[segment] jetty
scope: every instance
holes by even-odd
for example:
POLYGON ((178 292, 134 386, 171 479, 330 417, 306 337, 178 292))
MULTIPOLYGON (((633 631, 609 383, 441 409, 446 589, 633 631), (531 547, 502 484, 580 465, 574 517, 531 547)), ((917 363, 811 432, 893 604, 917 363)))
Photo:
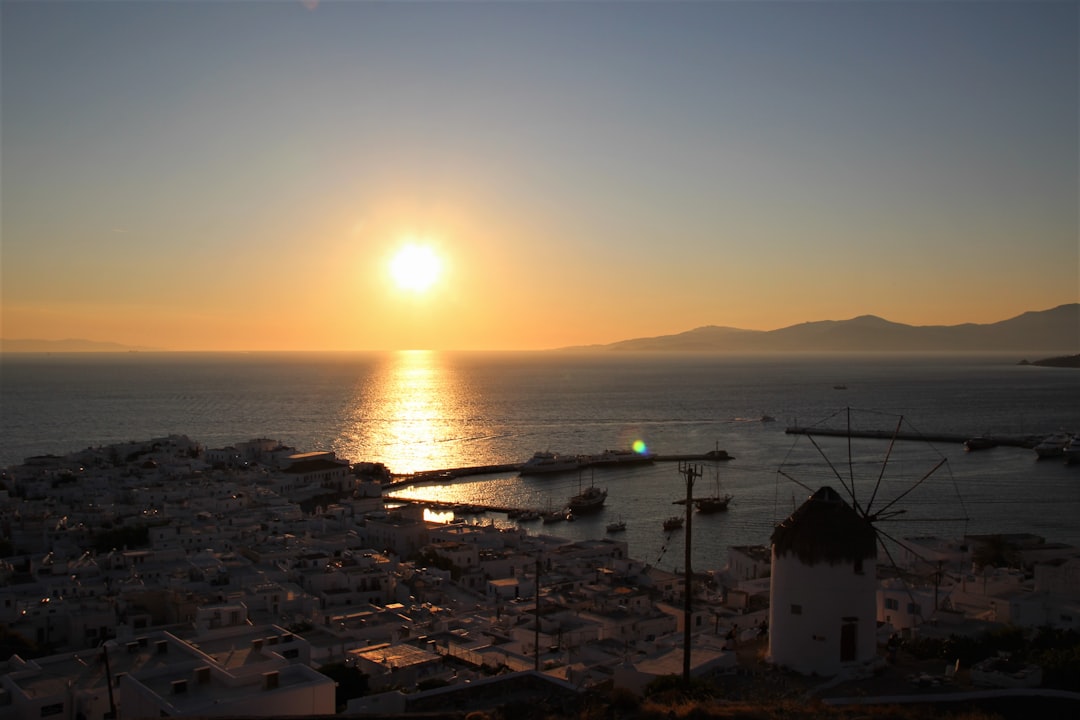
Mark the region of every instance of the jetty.
MULTIPOLYGON (((881 430, 862 430, 839 428, 790 426, 785 429, 786 434, 835 437, 845 437, 890 440, 894 438, 898 440, 964 444, 974 436, 949 433, 925 433, 905 431, 881 430)), ((991 441, 994 445, 1027 448, 1032 448, 1046 436, 1039 435, 1016 436, 1012 435, 981 435, 987 440, 991 441)))
MULTIPOLYGON (((505 463, 497 464, 419 471, 407 474, 394 474, 387 488, 392 489, 442 480, 451 481, 462 477, 513 472, 520 472, 524 463, 505 463)), ((702 453, 654 455, 649 457, 649 462, 696 461, 727 461, 735 458, 723 450, 715 449, 702 453)), ((582 464, 582 467, 609 469, 638 466, 641 462, 621 462, 582 464)))

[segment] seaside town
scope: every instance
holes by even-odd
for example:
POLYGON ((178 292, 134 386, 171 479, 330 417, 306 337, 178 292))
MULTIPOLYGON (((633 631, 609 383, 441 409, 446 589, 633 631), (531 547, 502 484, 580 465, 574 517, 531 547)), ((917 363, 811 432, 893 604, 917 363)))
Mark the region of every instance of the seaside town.
POLYGON ((896 702, 1037 688, 1076 701, 1077 666, 1080 623, 1080 549, 1036 536, 909 537, 884 555, 872 525, 847 503, 842 488, 818 488, 759 546, 730 547, 725 568, 686 577, 631 557, 616 531, 596 540, 572 541, 510 523, 426 521, 422 503, 387 502, 394 478, 383 464, 351 462, 330 452, 304 452, 264 438, 212 450, 185 436, 174 436, 27 459, 0 476, 0 630, 3 634, 0 719, 374 715, 481 711, 501 704, 566 703, 601 689, 624 698, 640 698, 664 679, 714 680, 733 698, 813 698, 829 703, 896 702))

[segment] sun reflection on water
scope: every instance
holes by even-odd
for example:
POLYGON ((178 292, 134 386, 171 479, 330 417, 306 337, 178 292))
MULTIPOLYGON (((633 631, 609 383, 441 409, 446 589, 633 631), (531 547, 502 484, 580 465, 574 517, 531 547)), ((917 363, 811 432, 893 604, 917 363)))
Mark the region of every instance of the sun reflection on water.
POLYGON ((456 438, 460 436, 462 392, 453 379, 453 373, 438 353, 427 351, 403 351, 387 355, 369 380, 358 386, 342 430, 343 454, 351 459, 383 462, 393 473, 402 474, 453 467, 459 463, 456 438))

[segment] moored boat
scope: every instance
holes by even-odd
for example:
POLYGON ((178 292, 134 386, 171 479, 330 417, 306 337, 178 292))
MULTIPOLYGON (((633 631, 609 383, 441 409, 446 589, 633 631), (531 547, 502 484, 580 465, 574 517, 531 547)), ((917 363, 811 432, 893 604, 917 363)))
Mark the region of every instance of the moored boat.
POLYGON ((607 496, 607 491, 599 489, 594 486, 590 486, 569 499, 567 507, 570 511, 577 514, 584 514, 599 511, 603 506, 607 496))
POLYGON ((1066 447, 1070 441, 1070 436, 1065 433, 1056 433, 1044 439, 1033 448, 1038 459, 1042 459, 1063 456, 1066 447))
POLYGON ((611 522, 607 524, 606 529, 607 533, 615 533, 622 532, 626 530, 626 523, 621 518, 620 520, 611 522))
POLYGON ((719 495, 695 499, 694 504, 697 511, 704 514, 726 511, 732 499, 732 495, 728 494, 719 495))
POLYGON ((555 510, 546 512, 542 516, 542 522, 545 524, 549 524, 564 521, 569 519, 573 516, 568 509, 563 509, 561 510, 555 510))
POLYGON ((994 439, 984 436, 977 436, 966 439, 963 444, 965 451, 974 451, 984 449, 988 449, 996 447, 997 443, 994 439))
POLYGON ((683 517, 679 515, 675 515, 670 517, 663 522, 663 529, 666 531, 673 531, 683 527, 684 521, 683 517))
POLYGON ((719 473, 717 472, 715 483, 715 490, 713 495, 694 499, 693 502, 696 509, 700 513, 707 514, 726 511, 733 497, 731 494, 721 492, 719 478, 719 473))
POLYGON ((1063 451, 1064 460, 1067 465, 1080 464, 1080 433, 1072 436, 1063 451))

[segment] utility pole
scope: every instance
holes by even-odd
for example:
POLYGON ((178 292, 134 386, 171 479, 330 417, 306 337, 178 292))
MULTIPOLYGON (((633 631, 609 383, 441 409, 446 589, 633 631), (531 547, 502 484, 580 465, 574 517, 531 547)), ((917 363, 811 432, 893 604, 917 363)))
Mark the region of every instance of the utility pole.
POLYGON ((691 639, 692 590, 691 549, 691 536, 693 497, 693 488, 696 478, 702 474, 701 465, 680 464, 679 471, 686 479, 685 522, 685 535, 684 617, 683 683, 688 686, 690 681, 691 639))
POLYGON ((541 561, 538 553, 536 560, 535 602, 534 644, 534 671, 540 672, 540 653, 539 648, 540 626, 540 589, 541 561))

